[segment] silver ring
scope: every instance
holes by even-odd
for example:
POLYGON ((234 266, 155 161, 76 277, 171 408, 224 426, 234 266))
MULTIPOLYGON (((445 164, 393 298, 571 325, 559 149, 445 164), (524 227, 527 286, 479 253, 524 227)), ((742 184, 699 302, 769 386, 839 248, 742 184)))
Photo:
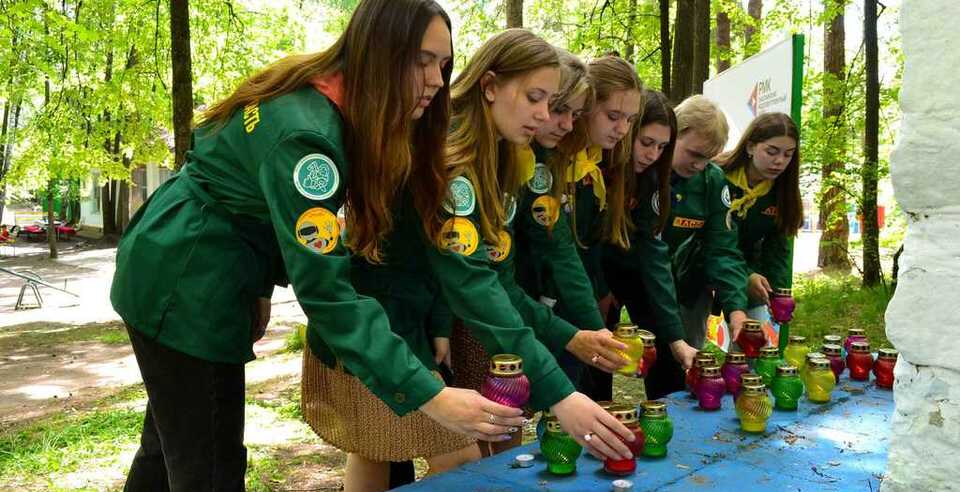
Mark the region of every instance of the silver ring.
POLYGON ((595 354, 591 359, 591 361, 594 365, 598 364, 598 363, 600 356, 599 354, 595 354))
POLYGON ((496 423, 495 416, 491 413, 489 414, 488 415, 488 421, 491 425, 495 425, 496 423))
POLYGON ((588 433, 583 436, 584 441, 589 442, 591 441, 593 437, 593 433, 588 433))

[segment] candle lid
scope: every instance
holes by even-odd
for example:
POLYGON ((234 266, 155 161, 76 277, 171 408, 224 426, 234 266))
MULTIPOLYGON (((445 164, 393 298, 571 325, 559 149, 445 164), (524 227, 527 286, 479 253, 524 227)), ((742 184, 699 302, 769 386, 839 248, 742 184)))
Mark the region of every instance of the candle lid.
POLYGON ((694 363, 694 367, 702 368, 709 365, 716 365, 716 359, 712 356, 696 356, 694 363))
POLYGON ((654 334, 648 330, 642 329, 637 330, 638 335, 642 340, 645 347, 651 346, 655 346, 655 342, 656 338, 654 334))
POLYGON ((741 383, 744 385, 758 384, 762 384, 762 376, 752 373, 742 373, 740 376, 741 383))
POLYGON ((760 349, 760 358, 779 358, 779 351, 777 347, 771 347, 764 347, 760 349))
POLYGON ((781 365, 776 368, 776 372, 778 376, 794 376, 798 375, 798 370, 796 366, 788 365, 781 365))
POLYGON ((542 416, 540 417, 545 419, 555 417, 549 409, 545 409, 542 411, 542 416))
POLYGON ((635 407, 626 405, 614 405, 609 409, 609 413, 617 419, 621 423, 625 425, 628 424, 636 423, 638 419, 637 410, 635 407))
POLYGON ((841 346, 837 344, 833 344, 825 343, 821 348, 821 353, 828 356, 837 356, 841 354, 841 346))
POLYGON ((825 343, 831 344, 835 344, 839 345, 842 341, 842 337, 839 335, 830 334, 828 335, 824 335, 823 339, 825 343))
POLYGON ((550 432, 563 433, 565 432, 562 428, 558 420, 553 418, 547 420, 546 425, 546 429, 550 432))
POLYGON ((743 322, 743 327, 742 325, 743 330, 748 331, 754 332, 758 331, 762 331, 762 326, 760 322, 756 320, 748 319, 743 322))
POLYGON ((492 356, 490 363, 490 372, 495 375, 502 376, 512 376, 522 374, 523 370, 522 364, 522 360, 518 355, 512 354, 500 354, 492 356))
POLYGON ((597 402, 597 403, 603 410, 608 411, 609 411, 609 409, 615 405, 614 401, 605 400, 597 402))
POLYGON ((732 352, 727 355, 726 362, 734 364, 739 364, 746 363, 746 355, 741 352, 732 352))
POLYGON ((701 368, 701 377, 707 377, 720 376, 720 368, 715 365, 708 365, 701 368))
POLYGON ((830 364, 829 360, 822 358, 817 358, 808 361, 808 365, 813 369, 830 369, 830 364))
POLYGON ((743 392, 749 395, 766 395, 766 386, 761 383, 759 384, 744 384, 742 388, 743 392))
POLYGON ((870 353, 870 346, 869 342, 863 341, 852 342, 850 350, 853 352, 866 353, 870 353))
POLYGON ((896 360, 898 356, 898 350, 891 348, 881 348, 878 352, 878 358, 890 360, 896 360))
POLYGON ((666 404, 661 401, 657 400, 648 400, 641 403, 641 406, 644 416, 662 416, 666 415, 666 404))
POLYGON ((789 343, 795 343, 802 344, 806 342, 806 338, 805 336, 797 335, 793 335, 789 336, 789 343))
POLYGON ((816 359, 823 359, 827 357, 822 353, 820 352, 810 352, 806 354, 806 360, 808 363, 813 360, 816 359))
POLYGON ((792 296, 792 289, 790 288, 775 288, 774 291, 774 295, 787 296, 792 296))
POLYGON ((865 336, 866 334, 865 329, 859 328, 851 328, 849 329, 848 330, 848 336, 865 336))
POLYGON ((618 323, 613 334, 617 337, 622 338, 635 338, 639 336, 638 329, 637 325, 629 323, 618 323))

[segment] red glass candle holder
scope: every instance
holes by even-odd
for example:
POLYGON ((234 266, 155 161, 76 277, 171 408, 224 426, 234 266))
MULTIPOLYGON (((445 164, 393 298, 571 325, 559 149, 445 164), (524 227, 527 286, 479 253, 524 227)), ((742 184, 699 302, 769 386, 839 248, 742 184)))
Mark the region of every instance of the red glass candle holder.
POLYGON ((758 358, 760 349, 766 345, 766 340, 760 322, 755 320, 746 320, 736 340, 737 343, 748 358, 758 358))
POLYGON ((849 369, 851 379, 858 381, 865 381, 869 380, 869 374, 873 366, 873 358, 870 352, 870 346, 868 342, 860 341, 856 341, 851 343, 846 362, 849 369))
POLYGON ((492 357, 489 370, 481 385, 481 395, 492 401, 515 408, 521 408, 528 402, 530 394, 530 384, 528 379, 523 373, 522 359, 518 356, 513 354, 499 354, 492 357))
POLYGON ((888 389, 892 389, 894 381, 894 370, 898 357, 898 353, 895 349, 887 348, 883 348, 878 351, 878 357, 874 365, 873 369, 876 379, 876 385, 881 388, 888 389))
POLYGON ((848 328, 848 334, 844 342, 843 346, 844 350, 848 353, 850 352, 852 343, 857 342, 869 342, 866 336, 865 330, 860 328, 848 328))
POLYGON ((714 365, 710 365, 702 368, 697 382, 696 391, 700 408, 707 410, 717 410, 721 408, 722 398, 726 391, 726 384, 721 374, 720 368, 714 365))
POLYGON ((645 378, 655 364, 657 359, 656 338, 654 334, 650 331, 641 329, 638 333, 643 343, 643 350, 642 361, 638 368, 638 375, 645 378))
POLYGON ((842 347, 838 344, 826 343, 822 345, 820 352, 830 361, 831 369, 835 376, 835 381, 839 382, 840 375, 842 374, 846 367, 845 362, 841 355, 842 347))
POLYGON ((609 413, 632 432, 635 438, 632 442, 621 439, 633 455, 633 458, 627 459, 613 459, 607 458, 604 462, 604 470, 608 473, 615 475, 622 476, 632 474, 636 469, 636 457, 643 453, 645 437, 644 432, 639 423, 638 413, 635 407, 623 405, 615 405, 609 409, 609 413))
POLYGON ((721 374, 725 382, 726 388, 728 393, 735 394, 739 393, 740 381, 740 375, 750 371, 749 367, 746 361, 746 356, 741 352, 731 352, 727 357, 725 362, 721 370, 721 374))
POLYGON ((770 301, 770 309, 772 318, 779 323, 784 323, 792 320, 792 315, 796 306, 795 301, 792 296, 792 289, 779 288, 781 289, 775 289, 770 301))

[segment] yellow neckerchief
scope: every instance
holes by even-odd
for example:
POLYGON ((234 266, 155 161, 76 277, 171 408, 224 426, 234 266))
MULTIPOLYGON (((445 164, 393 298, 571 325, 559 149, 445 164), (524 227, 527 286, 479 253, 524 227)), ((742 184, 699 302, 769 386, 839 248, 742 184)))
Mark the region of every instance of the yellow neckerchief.
POLYGON ((771 191, 774 181, 770 180, 764 180, 755 187, 751 188, 749 185, 746 166, 742 166, 737 169, 726 174, 728 180, 744 192, 743 196, 733 201, 730 206, 729 214, 735 214, 741 219, 745 218, 749 210, 756 202, 760 198, 764 196, 771 191))
POLYGON ((529 145, 516 145, 516 155, 518 170, 519 183, 526 184, 533 177, 535 173, 536 157, 534 152, 529 145))
POLYGON ((593 191, 600 205, 601 210, 605 209, 606 205, 606 192, 603 174, 598 165, 602 160, 602 148, 599 146, 591 146, 577 153, 574 165, 567 167, 564 178, 566 183, 576 183, 588 175, 592 178, 592 185, 593 191))

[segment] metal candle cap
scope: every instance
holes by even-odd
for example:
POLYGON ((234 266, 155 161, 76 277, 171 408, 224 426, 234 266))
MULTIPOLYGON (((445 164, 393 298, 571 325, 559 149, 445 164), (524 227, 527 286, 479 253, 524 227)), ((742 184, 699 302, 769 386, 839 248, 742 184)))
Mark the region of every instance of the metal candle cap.
POLYGON ((649 417, 662 416, 666 415, 666 404, 658 400, 649 400, 641 403, 641 407, 643 412, 643 415, 649 417))
POLYGON ((720 368, 715 365, 709 365, 701 368, 701 377, 709 377, 720 376, 720 368))
POLYGON ((816 359, 808 360, 808 364, 811 369, 830 369, 830 364, 829 360, 821 358, 816 359))
POLYGON ((796 335, 792 335, 790 336, 789 337, 789 342, 794 343, 803 344, 807 341, 805 336, 796 335))
POLYGON ((760 349, 760 358, 779 358, 779 351, 777 347, 764 347, 760 349))
POLYGON ((838 345, 842 343, 842 337, 839 335, 834 335, 830 334, 832 335, 825 335, 823 338, 825 344, 831 344, 838 345))
POLYGON ((647 330, 641 329, 637 329, 638 335, 643 341, 643 345, 646 347, 651 346, 655 346, 656 336, 651 332, 647 330))
POLYGON ((733 364, 739 364, 746 363, 746 355, 741 352, 732 352, 727 355, 726 361, 733 364))
POLYGON ((781 365, 776 368, 776 372, 778 376, 794 376, 798 375, 798 369, 796 366, 786 365, 781 365))
POLYGON ((888 348, 881 348, 878 352, 878 358, 888 360, 896 360, 898 356, 898 352, 896 349, 888 348))
POLYGON ((616 326, 614 335, 621 338, 634 338, 639 336, 638 329, 637 325, 632 324, 628 323, 621 323, 616 326))
POLYGON ((513 376, 522 374, 523 370, 521 357, 513 354, 500 354, 492 356, 490 364, 490 372, 495 375, 504 376, 513 376))
POLYGON ((850 349, 853 352, 866 353, 870 353, 870 346, 869 342, 862 341, 852 342, 850 349))
POLYGON ((825 343, 821 348, 821 353, 827 356, 837 356, 841 355, 841 346, 838 344, 831 344, 825 343))
POLYGON ((859 328, 851 328, 849 329, 848 330, 848 336, 866 336, 866 334, 865 329, 859 328))
POLYGON ((749 319, 744 321, 742 326, 743 330, 755 332, 756 331, 762 331, 762 324, 758 321, 749 319))
POLYGON ((740 378, 742 385, 746 386, 747 385, 751 385, 762 384, 762 376, 756 374, 750 373, 741 373, 740 378))
POLYGON ((746 384, 742 386, 742 390, 745 394, 752 395, 766 395, 766 386, 761 383, 759 384, 746 384))
POLYGON ((626 405, 615 405, 609 409, 609 413, 624 425, 636 423, 638 420, 638 415, 635 407, 626 405))
POLYGON ((826 358, 825 354, 824 354, 820 352, 810 352, 806 354, 806 359, 807 363, 811 362, 813 360, 818 359, 822 359, 826 358))
POLYGON ((561 426, 558 420, 553 418, 547 420, 546 427, 547 431, 552 432, 563 433, 564 431, 561 426))
POLYGON ((603 410, 607 411, 611 410, 609 409, 615 405, 616 404, 612 401, 605 400, 603 401, 596 402, 598 406, 600 406, 603 410))
POLYGON ((716 365, 716 359, 712 356, 697 356, 694 362, 694 366, 702 368, 709 365, 716 365))
POLYGON ((612 482, 612 492, 633 492, 633 484, 630 480, 619 479, 612 482))
POLYGON ((785 296, 792 296, 792 289, 788 288, 777 288, 775 289, 774 290, 774 295, 785 296))

